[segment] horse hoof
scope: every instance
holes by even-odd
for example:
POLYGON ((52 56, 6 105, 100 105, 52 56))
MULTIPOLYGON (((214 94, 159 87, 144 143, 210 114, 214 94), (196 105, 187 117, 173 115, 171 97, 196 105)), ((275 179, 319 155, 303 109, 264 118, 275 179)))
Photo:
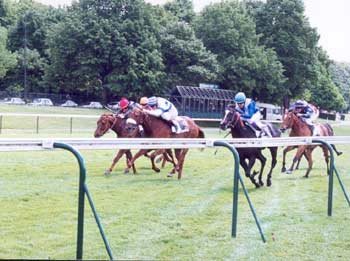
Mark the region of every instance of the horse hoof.
POLYGON ((160 169, 158 168, 154 168, 153 170, 158 173, 160 172, 160 169))
POLYGON ((309 176, 308 175, 304 175, 304 178, 308 178, 309 176))
POLYGON ((272 184, 270 180, 267 180, 267 185, 269 188, 272 184))
POLYGON ((173 177, 174 174, 170 173, 166 175, 168 176, 166 177, 173 177))
POLYGON ((124 172, 124 174, 128 174, 129 173, 129 169, 125 169, 124 172))
POLYGON ((288 170, 287 172, 286 170, 286 174, 292 174, 292 170, 288 170))
POLYGON ((259 184, 255 184, 256 188, 260 188, 259 184))
POLYGON ((342 152, 338 152, 337 155, 338 156, 342 155, 344 153, 342 152))
POLYGON ((111 171, 109 170, 105 170, 104 174, 105 176, 109 176, 111 173, 111 171))
POLYGON ((286 168, 284 166, 281 170, 282 173, 286 172, 286 168))
POLYGON ((260 186, 264 186, 264 183, 261 181, 259 181, 259 184, 260 186))

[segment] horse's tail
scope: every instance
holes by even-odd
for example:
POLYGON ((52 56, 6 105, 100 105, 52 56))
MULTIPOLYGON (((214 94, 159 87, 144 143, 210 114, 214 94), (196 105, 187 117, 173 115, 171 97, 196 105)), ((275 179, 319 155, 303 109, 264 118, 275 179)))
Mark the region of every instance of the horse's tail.
MULTIPOLYGON (((334 136, 334 131, 332 127, 329 123, 325 123, 324 126, 327 128, 328 132, 329 135, 327 136, 334 136)), ((331 144, 331 146, 336 153, 338 157, 339 156, 343 153, 342 152, 337 150, 334 144, 331 144)))
MULTIPOLYGON (((200 128, 199 127, 199 132, 197 138, 205 138, 205 136, 204 131, 200 128)), ((200 151, 204 151, 204 148, 201 148, 200 151)))
POLYGON ((204 132, 200 127, 199 129, 199 133, 197 138, 205 138, 205 136, 204 132))

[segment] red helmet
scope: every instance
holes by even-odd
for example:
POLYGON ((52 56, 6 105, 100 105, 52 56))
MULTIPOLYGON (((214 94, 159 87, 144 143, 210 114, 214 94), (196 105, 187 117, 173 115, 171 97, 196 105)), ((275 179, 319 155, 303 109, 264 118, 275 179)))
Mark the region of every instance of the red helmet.
POLYGON ((119 102, 119 107, 122 109, 124 109, 128 107, 129 106, 129 102, 126 98, 122 98, 119 102))

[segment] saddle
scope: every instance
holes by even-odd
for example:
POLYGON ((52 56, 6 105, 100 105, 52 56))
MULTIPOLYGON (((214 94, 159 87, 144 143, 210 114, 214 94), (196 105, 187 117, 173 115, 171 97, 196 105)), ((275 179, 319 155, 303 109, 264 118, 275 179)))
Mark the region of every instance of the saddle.
MULTIPOLYGON (((178 123, 178 126, 181 127, 176 130, 176 134, 184 133, 189 131, 189 127, 187 121, 183 118, 180 116, 179 116, 174 120, 178 123)), ((175 127, 173 126, 171 126, 173 132, 175 133, 175 127)))

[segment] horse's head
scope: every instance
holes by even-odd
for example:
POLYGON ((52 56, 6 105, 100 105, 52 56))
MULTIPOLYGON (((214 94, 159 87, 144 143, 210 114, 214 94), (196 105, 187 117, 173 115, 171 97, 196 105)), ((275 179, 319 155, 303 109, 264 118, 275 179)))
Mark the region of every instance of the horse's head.
POLYGON ((240 120, 240 114, 235 110, 235 106, 234 104, 230 104, 227 107, 226 111, 225 109, 225 115, 223 119, 221 120, 220 124, 220 128, 223 130, 225 130, 230 127, 234 127, 240 120))
POLYGON ((109 129, 113 128, 115 124, 117 124, 118 119, 117 117, 119 116, 115 116, 112 114, 102 114, 97 122, 97 127, 94 133, 94 137, 97 138, 98 138, 104 135, 109 129))
POLYGON ((280 128, 282 132, 283 132, 288 129, 291 128, 298 119, 298 116, 297 116, 295 111, 293 110, 289 110, 284 114, 282 123, 280 128))

